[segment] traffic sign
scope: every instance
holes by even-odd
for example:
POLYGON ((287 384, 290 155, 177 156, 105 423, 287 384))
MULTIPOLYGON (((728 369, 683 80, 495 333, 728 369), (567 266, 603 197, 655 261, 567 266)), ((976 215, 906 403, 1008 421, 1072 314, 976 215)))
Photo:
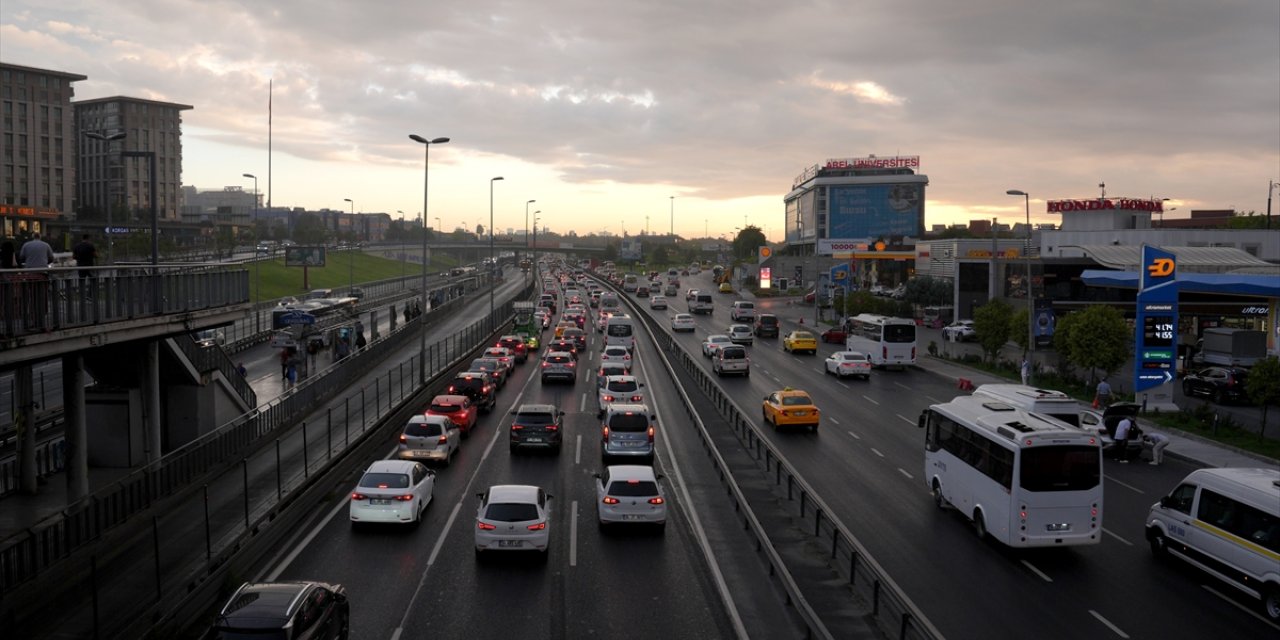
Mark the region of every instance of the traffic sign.
POLYGON ((281 325, 312 325, 317 321, 314 315, 300 311, 291 311, 280 315, 277 319, 277 323, 281 325))

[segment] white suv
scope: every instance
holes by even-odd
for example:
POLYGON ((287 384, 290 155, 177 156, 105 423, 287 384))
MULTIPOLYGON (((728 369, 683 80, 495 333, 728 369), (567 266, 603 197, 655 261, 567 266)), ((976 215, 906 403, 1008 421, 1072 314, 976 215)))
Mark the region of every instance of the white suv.
POLYGON ((730 317, 731 321, 745 321, 750 322, 754 321, 755 315, 754 303, 749 301, 735 301, 732 306, 730 312, 730 317))

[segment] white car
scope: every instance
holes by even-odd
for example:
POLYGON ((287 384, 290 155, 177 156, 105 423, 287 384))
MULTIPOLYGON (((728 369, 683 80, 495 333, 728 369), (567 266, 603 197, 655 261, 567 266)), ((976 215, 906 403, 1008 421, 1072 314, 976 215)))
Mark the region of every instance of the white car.
POLYGON ((868 354, 855 351, 844 351, 835 353, 828 357, 825 362, 825 373, 841 378, 851 376, 859 376, 865 379, 869 379, 872 371, 872 365, 868 354))
POLYGON ((749 345, 753 344, 753 331, 751 326, 743 324, 733 324, 728 327, 727 332, 730 339, 734 344, 749 345))
POLYGON ((667 309, 668 305, 666 297, 662 295, 655 295, 650 298, 649 305, 651 309, 659 310, 663 310, 667 309))
POLYGON ((740 300, 733 303, 730 312, 730 317, 731 321, 743 321, 750 322, 754 320, 755 316, 754 302, 740 300))
POLYGON ((515 356, 511 349, 499 346, 488 347, 484 352, 482 357, 498 359, 503 365, 507 367, 509 371, 515 367, 515 356))
POLYGON ((595 474, 599 525, 602 530, 608 525, 616 523, 644 523, 656 525, 660 532, 666 523, 667 509, 665 494, 659 482, 662 476, 656 474, 650 465, 615 465, 606 467, 603 473, 595 474))
POLYGON ((972 320, 960 320, 944 327, 941 331, 944 340, 955 341, 966 341, 976 339, 976 331, 972 320))
POLYGON ((483 553, 495 551, 539 551, 542 561, 546 560, 549 547, 551 524, 551 516, 548 503, 552 498, 539 487, 530 485, 496 485, 477 495, 481 501, 477 511, 474 541, 477 559, 481 558, 483 553))
POLYGON ((621 363, 629 372, 632 366, 632 356, 625 346, 618 345, 604 346, 604 348, 601 354, 601 364, 614 362, 621 363))
POLYGON ((730 336, 722 334, 714 334, 709 336, 702 344, 702 354, 707 357, 711 357, 715 354, 716 350, 723 346, 733 343, 730 336))
POLYGON ((349 516, 353 527, 363 523, 418 523, 423 512, 431 502, 433 495, 435 473, 420 462, 405 460, 376 460, 364 473, 351 495, 349 505, 349 516))
POLYGON ((550 314, 539 311, 534 313, 534 319, 537 326, 544 330, 550 326, 550 314))
POLYGON ((437 460, 448 466, 459 448, 462 435, 458 426, 450 417, 443 415, 424 415, 419 414, 411 417, 399 438, 397 457, 406 460, 437 460))
POLYGON ((693 316, 687 313, 680 313, 673 316, 671 320, 671 328, 673 332, 687 331, 691 332, 695 330, 696 325, 693 316))
POLYGON ((598 416, 603 416, 611 405, 617 403, 644 404, 645 398, 644 383, 638 381, 637 377, 630 375, 613 375, 606 378, 604 382, 598 389, 598 416))

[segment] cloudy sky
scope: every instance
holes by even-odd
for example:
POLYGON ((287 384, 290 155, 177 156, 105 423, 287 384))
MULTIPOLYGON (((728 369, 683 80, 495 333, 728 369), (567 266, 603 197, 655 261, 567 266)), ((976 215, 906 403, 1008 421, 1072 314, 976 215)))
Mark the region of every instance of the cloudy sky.
POLYGON ((431 151, 429 226, 488 223, 490 177, 495 177, 496 228, 524 228, 525 201, 555 231, 630 233, 667 231, 673 207, 677 234, 729 233, 746 223, 763 227, 771 240, 782 238, 783 195, 805 166, 839 157, 918 155, 928 176, 927 225, 993 217, 1022 220, 1022 201, 1004 194, 1011 187, 1031 192, 1033 221, 1054 222, 1043 200, 1095 196, 1102 181, 1111 196, 1173 198, 1174 218, 1199 207, 1265 211, 1268 179, 1280 179, 1280 3, 1270 0, 975 0, 964 2, 709 0, 623 2, 573 0, 434 2, 430 0, 5 0, 0 5, 0 60, 89 76, 75 85, 78 99, 128 95, 195 105, 184 114, 184 183, 198 187, 253 186, 241 173, 257 173, 266 192, 268 81, 274 82, 274 149, 271 191, 274 205, 343 208, 417 216, 422 209, 423 148, 407 134, 453 138, 431 151))

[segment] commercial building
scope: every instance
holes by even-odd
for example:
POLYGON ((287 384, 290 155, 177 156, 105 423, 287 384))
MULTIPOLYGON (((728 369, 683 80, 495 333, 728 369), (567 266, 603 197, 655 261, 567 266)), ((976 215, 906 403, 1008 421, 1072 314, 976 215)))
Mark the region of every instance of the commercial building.
POLYGON ((0 62, 0 202, 0 237, 16 237, 38 232, 48 235, 45 225, 61 216, 70 216, 75 209, 76 173, 75 121, 71 100, 74 94, 72 83, 87 79, 84 75, 22 66, 0 62))

